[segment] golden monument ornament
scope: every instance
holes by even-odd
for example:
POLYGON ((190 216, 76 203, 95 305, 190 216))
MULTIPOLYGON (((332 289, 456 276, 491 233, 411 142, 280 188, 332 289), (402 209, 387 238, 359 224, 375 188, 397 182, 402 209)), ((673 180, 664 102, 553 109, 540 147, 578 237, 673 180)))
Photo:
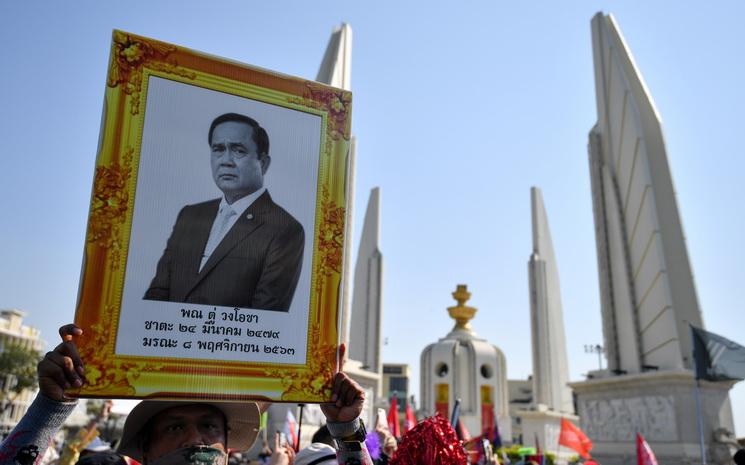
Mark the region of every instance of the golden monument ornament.
POLYGON ((467 285, 463 284, 456 285, 456 290, 451 294, 458 304, 456 306, 448 307, 449 316, 457 322, 452 331, 459 330, 474 332, 469 322, 475 316, 477 309, 473 307, 467 306, 464 304, 470 299, 471 294, 467 289, 467 285))

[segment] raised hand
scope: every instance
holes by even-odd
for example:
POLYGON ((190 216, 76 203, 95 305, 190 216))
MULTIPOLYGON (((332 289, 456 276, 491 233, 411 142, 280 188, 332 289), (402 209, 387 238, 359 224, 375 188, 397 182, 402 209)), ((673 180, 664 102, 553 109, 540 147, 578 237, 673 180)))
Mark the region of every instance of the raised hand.
POLYGON ((69 388, 82 386, 84 381, 84 368, 76 347, 75 340, 84 332, 72 323, 61 327, 59 333, 63 341, 54 350, 47 353, 37 366, 39 386, 41 393, 52 400, 64 401, 73 400, 64 396, 64 390, 69 388))
POLYGON ((282 445, 280 442, 280 434, 278 431, 275 435, 274 444, 274 451, 271 456, 269 464, 272 465, 292 465, 295 457, 295 452, 292 446, 288 444, 282 445))
POLYGON ((349 422, 359 417, 362 412, 365 396, 364 390, 353 380, 349 376, 342 372, 345 352, 345 344, 339 346, 339 358, 341 362, 340 370, 334 377, 333 382, 331 403, 327 403, 321 404, 321 409, 328 421, 335 422, 349 422))

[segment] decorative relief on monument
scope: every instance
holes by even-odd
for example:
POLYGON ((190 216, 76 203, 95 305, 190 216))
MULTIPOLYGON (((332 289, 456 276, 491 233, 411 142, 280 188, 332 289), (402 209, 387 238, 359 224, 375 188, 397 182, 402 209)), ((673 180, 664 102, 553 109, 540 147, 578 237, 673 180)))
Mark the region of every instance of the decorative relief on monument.
POLYGON ((545 444, 558 444, 560 433, 561 428, 559 422, 546 423, 544 426, 544 440, 545 444))
POLYGON ((676 441, 678 437, 677 426, 673 396, 646 396, 617 399, 588 399, 580 404, 580 416, 582 420, 582 427, 588 436, 598 441, 606 441, 613 442, 633 440, 637 431, 643 434, 650 441, 676 441))

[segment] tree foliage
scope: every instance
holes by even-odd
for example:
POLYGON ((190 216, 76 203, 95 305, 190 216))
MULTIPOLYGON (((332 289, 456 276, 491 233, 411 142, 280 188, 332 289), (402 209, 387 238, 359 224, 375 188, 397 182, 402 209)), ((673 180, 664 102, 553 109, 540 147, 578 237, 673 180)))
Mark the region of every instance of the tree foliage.
POLYGON ((37 380, 36 367, 41 358, 41 354, 35 350, 27 348, 17 344, 7 344, 0 354, 0 382, 2 382, 2 390, 0 390, 0 398, 4 401, 17 395, 25 389, 35 388, 37 385, 37 380))

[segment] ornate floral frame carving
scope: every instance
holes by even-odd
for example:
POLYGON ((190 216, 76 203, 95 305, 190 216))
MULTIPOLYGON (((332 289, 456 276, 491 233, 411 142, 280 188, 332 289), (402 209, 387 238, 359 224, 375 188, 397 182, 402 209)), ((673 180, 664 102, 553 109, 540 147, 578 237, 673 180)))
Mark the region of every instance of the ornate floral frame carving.
POLYGON ((317 402, 330 400, 330 381, 338 366, 339 327, 347 203, 347 173, 351 134, 351 93, 311 81, 289 77, 120 31, 114 31, 104 106, 104 112, 98 151, 75 322, 86 331, 79 344, 79 351, 86 365, 87 385, 69 394, 83 397, 260 399, 293 402, 317 402), (163 76, 197 86, 252 98, 321 116, 321 148, 318 176, 306 362, 300 365, 274 365, 263 363, 172 359, 117 355, 114 350, 131 229, 144 119, 146 81, 150 75, 163 76), (220 386, 208 392, 192 392, 193 386, 201 385, 220 386))

